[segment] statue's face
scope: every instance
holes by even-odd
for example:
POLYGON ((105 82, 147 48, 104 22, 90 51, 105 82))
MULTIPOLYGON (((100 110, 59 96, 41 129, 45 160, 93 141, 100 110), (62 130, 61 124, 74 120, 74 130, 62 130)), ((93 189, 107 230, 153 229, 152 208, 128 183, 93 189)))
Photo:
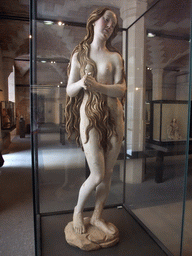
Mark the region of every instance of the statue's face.
POLYGON ((108 10, 107 10, 102 17, 100 17, 96 22, 95 20, 94 29, 94 36, 98 36, 102 37, 107 40, 111 35, 112 34, 115 27, 117 23, 117 19, 115 14, 112 11, 108 10))

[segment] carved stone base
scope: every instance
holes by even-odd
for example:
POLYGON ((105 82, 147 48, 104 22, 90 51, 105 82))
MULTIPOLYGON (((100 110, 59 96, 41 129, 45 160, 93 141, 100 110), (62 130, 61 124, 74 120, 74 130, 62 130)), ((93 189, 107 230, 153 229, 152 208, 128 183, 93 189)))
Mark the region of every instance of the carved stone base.
POLYGON ((113 246, 118 243, 119 239, 119 232, 117 228, 111 223, 107 223, 107 225, 113 227, 114 230, 115 228, 115 232, 114 234, 109 236, 107 235, 96 227, 90 224, 90 218, 86 217, 85 219, 84 217, 84 222, 86 230, 86 234, 78 234, 74 231, 73 226, 73 222, 69 222, 67 225, 64 230, 65 236, 67 243, 71 245, 79 248, 86 251, 97 250, 101 248, 104 248, 113 246))

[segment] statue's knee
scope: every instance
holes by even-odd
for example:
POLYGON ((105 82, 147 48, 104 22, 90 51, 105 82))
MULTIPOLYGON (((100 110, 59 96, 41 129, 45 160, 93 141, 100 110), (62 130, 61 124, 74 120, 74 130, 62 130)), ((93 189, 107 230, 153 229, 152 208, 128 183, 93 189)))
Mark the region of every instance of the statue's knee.
POLYGON ((94 181, 96 186, 100 184, 103 180, 104 178, 104 174, 98 174, 94 176, 94 181))

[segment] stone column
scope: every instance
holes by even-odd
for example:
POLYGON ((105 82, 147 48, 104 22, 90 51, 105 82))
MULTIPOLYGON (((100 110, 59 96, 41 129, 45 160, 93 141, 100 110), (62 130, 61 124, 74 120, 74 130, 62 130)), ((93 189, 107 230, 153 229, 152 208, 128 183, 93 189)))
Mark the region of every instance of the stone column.
POLYGON ((3 93, 3 97, 4 99, 2 100, 8 101, 8 79, 9 75, 13 72, 14 60, 14 58, 10 57, 5 57, 5 56, 2 58, 3 62, 3 89, 2 87, 3 93))
POLYGON ((152 100, 162 100, 162 96, 163 82, 163 69, 161 68, 153 68, 152 71, 153 78, 152 89, 152 100))
POLYGON ((60 123, 60 86, 59 86, 54 90, 56 90, 55 95, 55 123, 58 124, 60 123))
MULTIPOLYGON (((127 154, 133 156, 133 159, 127 160, 126 167, 126 183, 141 183, 143 179, 143 159, 136 157, 143 151, 144 143, 144 116, 145 82, 145 39, 146 35, 144 17, 143 17, 128 30, 128 43, 123 49, 127 48, 128 56, 127 62, 128 70, 126 70, 127 76, 127 97, 128 101, 127 106, 127 154)), ((130 2, 126 1, 121 11, 121 16, 123 20, 123 27, 126 28, 134 21, 143 13, 144 13, 147 7, 147 4, 145 0, 137 0, 130 2)))
POLYGON ((15 68, 13 65, 12 70, 12 72, 10 74, 8 78, 8 97, 9 101, 15 102, 15 68))

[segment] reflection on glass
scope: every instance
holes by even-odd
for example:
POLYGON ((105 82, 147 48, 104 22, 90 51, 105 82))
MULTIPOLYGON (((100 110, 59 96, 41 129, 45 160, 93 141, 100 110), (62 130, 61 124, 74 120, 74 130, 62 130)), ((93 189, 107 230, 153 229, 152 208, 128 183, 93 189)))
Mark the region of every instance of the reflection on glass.
MULTIPOLYGON (((36 110, 37 134, 37 145, 39 184, 40 210, 41 213, 55 212, 73 210, 76 203, 79 190, 80 187, 89 174, 83 150, 76 145, 75 138, 72 138, 70 142, 67 139, 67 135, 65 131, 65 121, 64 116, 66 96, 67 72, 67 67, 71 53, 77 42, 81 41, 85 33, 85 28, 81 27, 60 25, 56 23, 37 22, 36 64, 36 77, 37 83, 33 87, 36 110), (61 37, 58 42, 58 35, 61 37)), ((109 205, 122 204, 123 196, 123 158, 118 160, 113 173, 111 189, 107 203, 109 205)), ((120 31, 113 45, 121 51, 121 34, 120 31)), ((95 198, 93 194, 88 201, 85 207, 93 207, 95 198)))
MULTIPOLYGON (((183 197, 184 179, 186 164, 187 126, 188 120, 189 76, 189 49, 190 27, 190 1, 181 2, 181 1, 162 0, 144 16, 145 27, 142 27, 145 32, 145 44, 140 43, 137 52, 139 54, 132 55, 133 49, 128 50, 128 54, 129 66, 133 65, 132 69, 134 74, 134 65, 138 60, 145 45, 145 55, 143 69, 146 74, 146 87, 145 96, 146 102, 143 108, 145 128, 144 131, 145 135, 143 168, 138 164, 141 160, 141 158, 127 160, 126 169, 127 170, 126 177, 130 176, 130 169, 136 167, 133 175, 138 176, 143 174, 142 181, 126 179, 126 198, 125 203, 132 211, 174 256, 180 256, 180 249, 182 225, 183 197)), ((182 255, 190 255, 192 251, 190 244, 192 235, 189 229, 190 226, 189 221, 192 210, 190 206, 191 183, 189 176, 188 183, 188 188, 184 238, 184 251, 182 255)), ((134 101, 134 88, 143 83, 143 77, 135 75, 137 79, 132 91, 128 90, 128 100, 134 101)), ((141 26, 138 27, 139 21, 142 25, 141 19, 130 28, 128 37, 132 35, 134 30, 138 40, 141 35, 141 26)), ((128 127, 138 124, 138 116, 128 113, 128 118, 131 117, 128 127)), ((128 139, 133 139, 130 135, 128 139)))

